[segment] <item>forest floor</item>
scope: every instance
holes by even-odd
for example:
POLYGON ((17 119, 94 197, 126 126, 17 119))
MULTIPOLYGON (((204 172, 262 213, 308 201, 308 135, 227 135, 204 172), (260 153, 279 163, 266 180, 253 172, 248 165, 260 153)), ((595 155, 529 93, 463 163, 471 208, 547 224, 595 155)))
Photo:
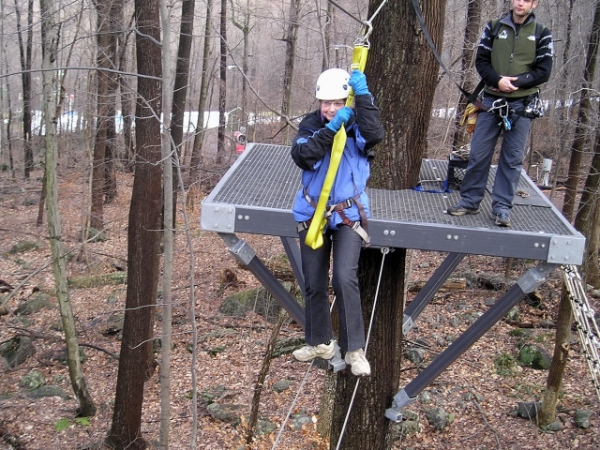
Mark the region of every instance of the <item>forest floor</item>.
MULTIPOLYGON (((0 280, 18 290, 7 303, 0 321, 0 344, 18 334, 34 336, 35 354, 13 370, 0 365, 0 450, 19 449, 34 450, 99 448, 111 426, 118 362, 112 355, 119 354, 119 335, 103 335, 113 317, 123 313, 126 293, 125 285, 69 289, 80 341, 103 349, 84 348, 86 358, 83 368, 88 388, 99 411, 88 420, 75 421, 76 402, 72 395, 67 367, 56 360, 62 349, 58 309, 45 309, 25 317, 12 314, 17 307, 39 291, 52 293, 54 283, 45 217, 43 226, 36 226, 42 174, 38 170, 30 180, 11 180, 7 171, 0 175, 0 280), (21 384, 23 377, 34 371, 40 372, 48 384, 58 386, 70 395, 66 398, 56 396, 32 399, 21 384), (38 247, 17 255, 8 252, 21 241, 34 241, 38 247)), ((552 354, 555 330, 551 326, 526 329, 525 337, 510 334, 516 325, 500 321, 426 389, 430 403, 418 401, 409 407, 420 415, 420 430, 395 442, 393 449, 600 449, 598 402, 580 344, 574 332, 557 415, 564 428, 556 432, 543 432, 535 423, 509 415, 519 401, 541 401, 548 372, 512 364, 523 342, 538 344, 552 354), (439 406, 455 416, 453 422, 439 432, 426 421, 423 410, 439 406), (575 427, 573 417, 576 409, 594 410, 589 430, 575 427)), ((245 405, 248 416, 255 383, 273 325, 251 312, 243 318, 231 318, 218 311, 223 299, 235 292, 260 285, 249 272, 239 267, 220 237, 199 228, 200 202, 208 192, 197 192, 187 208, 194 264, 193 270, 181 210, 179 215, 173 278, 173 329, 170 449, 192 448, 192 355, 188 349, 192 340, 190 301, 190 270, 194 275, 194 311, 199 340, 195 371, 198 394, 224 385, 218 402, 245 405), (224 283, 221 277, 226 268, 237 276, 236 283, 224 283)), ((77 256, 70 259, 67 267, 70 278, 111 273, 126 268, 128 209, 133 177, 127 173, 118 175, 119 197, 104 208, 107 241, 82 244, 79 238, 88 206, 87 175, 63 167, 60 186, 63 244, 77 256)), ((319 402, 326 372, 314 368, 299 392, 308 364, 295 362, 289 354, 273 359, 260 405, 260 417, 281 426, 297 394, 295 409, 313 418, 312 423, 295 430, 287 425, 279 437, 277 449, 326 449, 330 444, 317 434, 319 402), (274 382, 289 380, 292 386, 281 393, 272 389, 274 382)), ((440 292, 422 314, 408 337, 407 347, 418 339, 428 342, 424 363, 428 363, 470 324, 470 319, 487 310, 490 298, 498 299, 504 292, 469 286, 467 289, 440 292)), ((196 449, 243 449, 245 428, 211 418, 203 401, 199 398, 196 449)), ((541 305, 520 302, 520 320, 523 324, 554 322, 556 318, 562 276, 557 270, 540 289, 541 305)), ((142 434, 153 449, 159 438, 160 397, 159 367, 146 383, 142 422, 142 434)), ((445 256, 437 253, 411 251, 410 282, 426 281, 445 256)), ((508 262, 501 258, 466 256, 458 270, 504 275, 508 262)), ((267 236, 241 235, 264 261, 283 252, 279 239, 267 236)), ((258 437, 248 449, 270 449, 280 430, 258 437)), ((416 377, 419 369, 406 359, 399 389, 416 377)), ((282 327, 280 338, 304 337, 301 329, 293 322, 282 327)), ((532 262, 514 261, 509 276, 517 278, 532 262)), ((160 310, 156 310, 155 333, 160 336, 160 310)))

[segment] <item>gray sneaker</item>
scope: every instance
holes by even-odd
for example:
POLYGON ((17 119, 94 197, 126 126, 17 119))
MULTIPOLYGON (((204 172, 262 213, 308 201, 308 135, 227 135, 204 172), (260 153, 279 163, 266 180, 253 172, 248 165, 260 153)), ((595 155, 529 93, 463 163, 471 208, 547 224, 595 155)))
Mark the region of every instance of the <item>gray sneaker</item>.
POLYGON ((508 214, 509 213, 500 213, 495 215, 495 224, 502 227, 510 227, 511 225, 510 218, 508 214))
POLYGON ((317 357, 327 360, 332 359, 335 353, 334 342, 332 341, 328 344, 319 344, 316 346, 312 346, 308 345, 296 350, 292 353, 295 359, 299 361, 305 362, 310 361, 317 357))
POLYGON ((461 216, 474 214, 478 214, 480 210, 476 209, 466 208, 459 203, 459 204, 452 206, 447 208, 446 212, 451 215, 456 216, 461 216))
POLYGON ((344 359, 346 363, 351 367, 351 371, 353 375, 358 376, 369 376, 371 373, 370 365, 365 356, 363 349, 359 349, 355 351, 347 352, 344 359))

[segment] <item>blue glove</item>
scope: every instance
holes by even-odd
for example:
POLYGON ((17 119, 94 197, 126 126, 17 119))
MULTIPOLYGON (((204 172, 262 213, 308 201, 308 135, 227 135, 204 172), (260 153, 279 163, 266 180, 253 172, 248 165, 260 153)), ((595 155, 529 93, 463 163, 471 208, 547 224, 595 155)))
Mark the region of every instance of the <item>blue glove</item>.
POLYGON ((335 117, 325 126, 335 133, 337 133, 343 124, 346 125, 351 117, 354 115, 354 111, 349 107, 344 107, 337 111, 335 117))
POLYGON ((353 90, 355 95, 363 95, 370 94, 369 89, 368 91, 366 76, 361 72, 357 70, 352 71, 348 84, 353 88, 353 90))

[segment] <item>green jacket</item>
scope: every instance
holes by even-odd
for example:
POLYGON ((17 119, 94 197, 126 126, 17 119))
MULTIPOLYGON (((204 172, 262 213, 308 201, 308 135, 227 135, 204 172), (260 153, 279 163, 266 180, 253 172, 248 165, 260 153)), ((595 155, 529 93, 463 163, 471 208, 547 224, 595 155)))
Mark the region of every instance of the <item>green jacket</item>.
POLYGON ((479 45, 476 60, 476 68, 486 83, 485 92, 492 95, 510 98, 521 98, 538 92, 540 84, 547 81, 550 75, 553 53, 552 38, 549 30, 543 26, 543 32, 536 39, 536 23, 535 18, 532 14, 525 23, 519 27, 518 32, 510 14, 500 20, 500 26, 498 27, 490 21, 486 26, 479 45), (501 93, 494 90, 498 85, 501 76, 515 76, 519 79, 512 83, 520 89, 511 93, 501 93))

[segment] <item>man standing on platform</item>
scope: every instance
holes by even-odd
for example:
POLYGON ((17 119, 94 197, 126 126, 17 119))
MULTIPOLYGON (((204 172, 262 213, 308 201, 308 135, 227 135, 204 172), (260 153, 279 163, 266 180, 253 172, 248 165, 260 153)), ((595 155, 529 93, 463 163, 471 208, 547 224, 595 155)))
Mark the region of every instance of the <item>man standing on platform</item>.
POLYGON ((492 194, 492 212, 496 225, 506 227, 511 225, 510 214, 522 167, 526 142, 532 119, 541 116, 543 111, 539 97, 539 86, 549 79, 552 66, 553 44, 550 30, 536 22, 533 10, 538 6, 539 0, 512 0, 511 12, 502 19, 488 22, 482 34, 476 56, 476 68, 485 84, 481 110, 473 135, 468 165, 460 187, 461 201, 447 209, 447 213, 456 216, 478 213, 480 204, 484 196, 490 167, 496 144, 501 132, 503 139, 492 194))

